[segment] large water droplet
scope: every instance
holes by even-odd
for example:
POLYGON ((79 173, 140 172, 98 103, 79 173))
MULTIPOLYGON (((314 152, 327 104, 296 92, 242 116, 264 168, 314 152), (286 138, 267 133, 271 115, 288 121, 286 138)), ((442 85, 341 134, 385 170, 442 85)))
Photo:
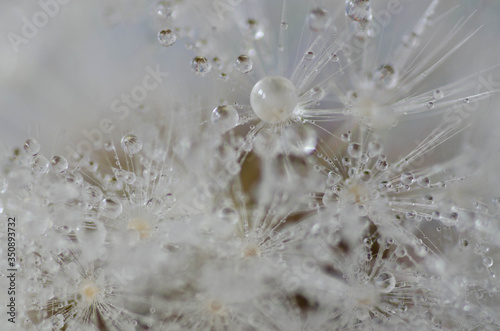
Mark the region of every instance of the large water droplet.
POLYGON ((220 132, 225 132, 233 128, 238 124, 239 120, 239 115, 237 111, 233 106, 227 105, 222 105, 215 108, 212 113, 211 117, 211 121, 214 127, 220 132))
POLYGON ((132 134, 129 134, 122 137, 121 142, 122 149, 128 154, 130 155, 137 154, 142 148, 143 144, 142 142, 136 135, 132 134))
POLYGON ((243 73, 247 73, 251 71, 253 67, 253 63, 251 59, 246 55, 239 55, 235 62, 235 66, 237 70, 243 73))
POLYGON ((347 150, 349 155, 354 158, 360 158, 363 152, 360 144, 356 143, 352 143, 348 145, 348 150, 347 150))
POLYGON ((176 33, 169 29, 165 30, 161 30, 158 34, 158 39, 161 45, 166 47, 170 46, 174 44, 177 38, 176 33))
POLYGON ((380 292, 384 293, 388 293, 392 291, 395 287, 396 281, 394 275, 388 272, 383 272, 376 277, 374 282, 376 287, 380 292))
POLYGON ((68 168, 68 162, 66 158, 62 156, 53 156, 51 160, 51 168, 54 173, 61 173, 65 172, 68 168))
POLYGON ((411 185, 414 181, 415 179, 412 173, 403 173, 402 175, 401 173, 400 179, 401 183, 405 184, 406 185, 411 185))
POLYGON ((370 4, 370 0, 346 0, 346 4, 345 11, 346 15, 353 20, 362 23, 366 23, 372 19, 370 4))
POLYGON ((319 32, 325 30, 328 26, 330 22, 330 18, 327 11, 321 8, 315 8, 309 13, 308 17, 309 25, 310 29, 316 32, 319 32))
POLYGON ((391 65, 385 64, 379 67, 375 72, 373 76, 374 81, 380 86, 387 89, 391 89, 395 87, 398 81, 398 76, 396 71, 391 65))
POLYGON ((292 117, 298 102, 298 96, 296 88, 290 80, 280 76, 268 76, 256 83, 251 92, 250 101, 254 113, 263 121, 271 123, 276 123, 284 121, 292 117))
POLYGON ((38 141, 38 140, 31 138, 26 141, 23 147, 27 154, 28 153, 30 155, 35 155, 39 153, 41 147, 39 142, 38 141))
POLYGON ((209 61, 204 57, 200 56, 196 56, 192 61, 191 63, 191 67, 194 72, 198 75, 200 76, 204 76, 208 74, 209 73, 211 69, 211 65, 209 61))
POLYGON ((31 162, 32 170, 34 174, 39 176, 44 174, 48 171, 49 167, 49 162, 44 156, 38 155, 36 156, 35 156, 31 162))
POLYGON ((92 185, 90 185, 82 191, 82 200, 86 201, 92 205, 96 205, 97 204, 102 200, 103 194, 100 188, 96 186, 92 185))

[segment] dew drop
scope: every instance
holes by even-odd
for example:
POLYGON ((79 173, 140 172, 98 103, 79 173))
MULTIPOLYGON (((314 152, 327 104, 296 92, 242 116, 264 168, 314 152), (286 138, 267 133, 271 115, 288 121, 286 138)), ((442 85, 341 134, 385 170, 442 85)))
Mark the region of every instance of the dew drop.
POLYGON ((23 147, 27 154, 28 153, 30 155, 35 155, 39 153, 40 149, 40 143, 35 139, 31 138, 27 140, 26 141, 23 147))
POLYGON ((423 188, 426 188, 430 186, 430 181, 429 177, 425 177, 419 177, 417 181, 417 185, 423 188))
POLYGON ((61 173, 65 172, 68 168, 68 162, 66 158, 62 156, 53 156, 51 160, 51 168, 54 173, 61 173))
POLYGON ((308 51, 305 56, 305 59, 308 60, 313 60, 315 57, 315 53, 312 51, 308 51))
POLYGON ((492 258, 488 256, 487 256, 483 258, 482 262, 484 266, 488 268, 492 267, 494 262, 492 258))
POLYGON ((337 54, 331 54, 330 59, 331 62, 334 63, 335 63, 339 62, 339 58, 337 54))
POLYGON ((439 100, 444 98, 444 96, 445 96, 443 91, 441 90, 437 89, 433 91, 433 97, 435 100, 439 100))
POLYGON ((257 82, 251 91, 250 100, 251 106, 255 114, 262 120, 269 123, 275 123, 282 122, 292 117, 298 102, 298 96, 296 88, 290 80, 280 76, 268 76, 257 82))
POLYGON ((370 4, 370 0, 346 0, 345 12, 348 17, 357 22, 366 23, 372 19, 370 4))
POLYGON ((380 292, 384 293, 388 293, 392 291, 395 287, 396 281, 394 275, 388 272, 383 272, 376 277, 375 282, 374 282, 376 287, 380 292))
POLYGON ((248 32, 249 32, 253 39, 257 40, 261 39, 264 35, 264 33, 263 31, 256 20, 252 19, 248 19, 246 22, 246 27, 248 32))
POLYGON ((429 109, 433 109, 434 107, 434 103, 432 102, 428 102, 427 105, 428 110, 429 109))
POLYGON ((159 1, 156 6, 155 9, 156 14, 159 18, 166 19, 172 16, 173 12, 174 12, 171 3, 168 1, 159 1))
POLYGON ((239 120, 239 115, 237 111, 233 106, 229 105, 222 105, 215 108, 212 113, 211 117, 211 121, 213 125, 216 130, 222 133, 227 131, 233 128, 238 124, 239 120))
POLYGON ((158 39, 161 45, 167 47, 172 46, 175 42, 177 39, 176 33, 169 29, 165 30, 161 30, 158 34, 158 39))
POLYGON ((35 156, 31 162, 32 170, 35 175, 39 176, 44 174, 48 172, 49 166, 49 162, 44 156, 38 155, 36 156, 35 156))
POLYGON ((142 148, 143 144, 142 142, 136 135, 132 134, 129 134, 122 137, 121 142, 122 149, 128 154, 130 155, 137 154, 142 148))
POLYGON ((332 171, 333 172, 329 172, 328 175, 326 182, 326 185, 329 186, 333 186, 337 184, 341 181, 341 176, 338 174, 332 171))
POLYGON ((359 178, 361 181, 366 182, 370 180, 371 178, 371 171, 369 170, 365 170, 360 173, 359 178))
POLYGON ((198 75, 200 76, 204 76, 208 74, 209 73, 211 69, 211 65, 208 60, 204 57, 200 56, 196 56, 192 61, 191 63, 191 67, 194 72, 198 75))
POLYGON ((362 153, 362 149, 360 144, 356 143, 350 143, 347 150, 349 155, 353 158, 357 158, 361 157, 362 153))
POLYGON ((412 173, 403 173, 402 175, 401 173, 400 179, 401 183, 406 184, 404 185, 409 185, 413 184, 414 180, 414 177, 412 173))
POLYGON ((370 141, 368 144, 367 150, 369 157, 374 157, 378 155, 382 152, 382 146, 377 142, 370 141))
POLYGON ((308 18, 309 27, 312 31, 319 32, 325 30, 328 26, 330 22, 330 18, 327 11, 321 8, 315 8, 309 13, 308 18))
POLYGON ((86 201, 92 205, 94 205, 98 203, 102 200, 103 194, 100 188, 96 186, 90 184, 87 188, 82 191, 82 200, 86 201))
POLYGON ((380 160, 380 159, 376 162, 376 166, 377 170, 382 171, 383 171, 387 170, 388 166, 388 165, 387 161, 383 160, 380 160))
POLYGON ((237 70, 243 73, 247 73, 251 71, 253 67, 253 63, 251 59, 246 55, 239 55, 234 64, 237 70))
POLYGON ((392 66, 388 64, 384 64, 379 67, 374 73, 373 78, 376 83, 380 86, 387 89, 391 89, 395 87, 398 81, 398 76, 396 71, 392 66))
POLYGON ((117 198, 109 197, 102 200, 100 207, 106 217, 113 218, 113 219, 119 216, 122 212, 122 204, 117 198))
POLYGON ((419 42, 419 38, 418 37, 415 33, 411 33, 404 36, 403 37, 403 43, 405 47, 409 48, 413 48, 417 46, 419 42))
POLYGON ((280 28, 284 30, 288 29, 288 23, 286 22, 281 22, 280 27, 282 27, 280 28))
POLYGON ((350 142, 351 138, 351 131, 348 131, 341 134, 341 140, 345 142, 350 142))
POLYGON ((339 200, 339 197, 335 192, 329 191, 323 195, 322 200, 323 204, 328 207, 333 206, 337 204, 339 200))
POLYGON ((165 205, 162 199, 157 197, 152 197, 147 203, 147 208, 152 214, 157 215, 161 214, 163 211, 165 207, 165 205))

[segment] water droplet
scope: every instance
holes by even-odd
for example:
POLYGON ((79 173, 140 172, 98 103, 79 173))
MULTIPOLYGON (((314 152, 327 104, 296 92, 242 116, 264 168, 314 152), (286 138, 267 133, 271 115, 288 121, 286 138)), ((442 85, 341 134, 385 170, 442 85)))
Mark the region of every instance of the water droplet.
POLYGON ((428 110, 429 109, 433 109, 434 107, 434 103, 432 102, 428 102, 427 105, 428 110))
POLYGON ((357 22, 366 23, 372 19, 370 4, 370 0, 347 0, 346 5, 345 12, 348 17, 357 22))
POLYGON ((251 59, 246 55, 239 55, 235 62, 235 66, 237 70, 243 73, 247 73, 251 71, 253 67, 253 63, 251 59))
POLYGON ((142 148, 143 144, 142 142, 136 135, 132 134, 128 134, 128 135, 123 136, 121 140, 121 144, 122 148, 125 152, 126 153, 130 155, 137 154, 142 148))
POLYGON ((380 292, 384 293, 388 293, 392 291, 395 287, 396 281, 394 275, 388 272, 383 272, 376 277, 375 282, 374 282, 376 287, 380 292))
POLYGON ((492 258, 488 256, 487 256, 483 258, 482 262, 484 266, 488 268, 492 267, 494 262, 492 258))
POLYGON ((27 154, 28 153, 30 155, 35 155, 39 153, 41 147, 39 142, 35 139, 31 138, 26 141, 23 147, 27 154))
POLYGON ((298 96, 296 88, 290 80, 280 76, 268 76, 256 83, 251 92, 250 99, 251 106, 255 114, 262 120, 266 122, 273 123, 282 122, 292 117, 298 102, 298 96))
POLYGON ((409 48, 413 48, 417 46, 419 42, 419 38, 418 37, 415 33, 411 33, 403 36, 403 43, 405 47, 409 48))
POLYGON ((353 158, 358 158, 362 155, 362 151, 363 152, 360 144, 356 143, 350 143, 347 150, 349 155, 353 158))
POLYGON ((385 64, 379 67, 374 73, 373 78, 376 83, 380 86, 387 89, 391 89, 395 87, 398 81, 398 77, 397 73, 391 65, 385 64))
POLYGON ((82 200, 83 200, 91 204, 91 205, 95 205, 101 201, 103 197, 103 193, 99 187, 93 185, 89 185, 87 188, 82 191, 82 200))
POLYGON ((264 35, 264 33, 262 29, 259 25, 257 21, 253 19, 248 19, 246 22, 246 27, 253 39, 257 40, 261 39, 264 35))
POLYGON ((65 172, 68 168, 68 162, 66 158, 62 156, 54 156, 51 160, 51 168, 54 173, 61 173, 65 172))
POLYGON ((119 199, 111 197, 109 197, 102 200, 100 207, 104 214, 106 216, 110 218, 115 218, 119 216, 122 212, 122 205, 119 199))
POLYGON ((200 56, 196 56, 192 61, 191 63, 191 67, 194 72, 198 75, 200 76, 204 76, 208 74, 209 73, 211 69, 211 65, 209 61, 204 57, 200 56))
POLYGON ((285 30, 288 29, 288 23, 286 22, 281 22, 281 26, 280 24, 281 29, 285 30))
POLYGON ((334 63, 335 63, 339 62, 339 58, 337 54, 331 54, 330 59, 331 62, 334 63))
POLYGON ((73 173, 71 173, 66 176, 66 181, 69 183, 76 184, 74 185, 79 186, 83 183, 83 179, 82 177, 79 173, 75 172, 73 173))
POLYGON ((324 205, 328 207, 333 206, 337 204, 339 200, 339 197, 335 192, 329 191, 323 195, 322 201, 324 205))
POLYGON ((165 206, 164 201, 160 198, 156 197, 152 197, 147 203, 147 207, 150 212, 155 215, 158 215, 162 213, 165 208, 165 206))
POLYGON ((361 181, 366 182, 370 180, 371 178, 371 171, 369 170, 365 170, 360 173, 359 178, 361 181))
POLYGON ((147 200, 147 194, 145 190, 138 188, 131 192, 130 199, 131 202, 140 206, 142 206, 146 204, 147 200))
POLYGON ((378 155, 382 152, 382 148, 380 144, 377 142, 370 141, 368 144, 367 150, 369 158, 370 157, 374 157, 378 155))
POLYGON ((329 172, 328 175, 326 182, 326 185, 329 186, 333 186, 339 183, 341 180, 342 179, 340 175, 332 171, 333 172, 329 172))
POLYGON ((170 2, 168 1, 159 1, 156 6, 155 9, 156 15, 160 18, 165 19, 171 17, 174 11, 172 6, 170 2))
POLYGON ((441 90, 437 89, 433 91, 433 97, 435 100, 439 100, 444 98, 444 96, 445 96, 443 91, 441 90))
POLYGON ((376 166, 377 170, 382 171, 383 171, 387 170, 388 166, 388 165, 387 161, 383 160, 380 160, 380 159, 376 162, 376 166))
POLYGON ((168 47, 174 44, 177 38, 176 33, 169 29, 165 30, 161 30, 158 34, 158 39, 161 45, 167 47, 168 47))
POLYGON ((429 177, 425 177, 419 177, 417 181, 417 185, 421 187, 426 188, 430 186, 430 181, 429 177))
POLYGON ((347 131, 347 132, 341 134, 341 140, 345 142, 350 142, 351 138, 351 131, 347 131))
POLYGON ((409 185, 413 184, 414 180, 414 177, 412 173, 403 173, 402 175, 401 173, 400 179, 401 183, 406 184, 404 185, 409 185))
POLYGON ((44 174, 48 171, 49 167, 49 162, 44 156, 38 155, 36 156, 35 156, 31 162, 32 170, 34 174, 39 176, 44 174))
POLYGON ((470 103, 470 99, 468 98, 464 98, 463 101, 464 104, 469 104, 470 103))
POLYGON ((320 100, 324 97, 325 93, 324 89, 318 86, 314 86, 316 87, 311 88, 309 92, 309 95, 312 101, 316 101, 316 102, 320 100))
POLYGON ((308 16, 309 26, 312 31, 319 32, 325 30, 328 26, 330 22, 330 18, 327 11, 321 8, 315 8, 310 12, 308 16))
POLYGON ((308 60, 313 60, 315 57, 315 53, 312 51, 308 51, 305 56, 305 59, 308 60))
POLYGON ((215 108, 212 113, 211 117, 211 121, 214 127, 217 130, 222 133, 227 131, 233 128, 238 124, 239 120, 239 115, 237 111, 233 106, 227 105, 222 105, 215 108))

